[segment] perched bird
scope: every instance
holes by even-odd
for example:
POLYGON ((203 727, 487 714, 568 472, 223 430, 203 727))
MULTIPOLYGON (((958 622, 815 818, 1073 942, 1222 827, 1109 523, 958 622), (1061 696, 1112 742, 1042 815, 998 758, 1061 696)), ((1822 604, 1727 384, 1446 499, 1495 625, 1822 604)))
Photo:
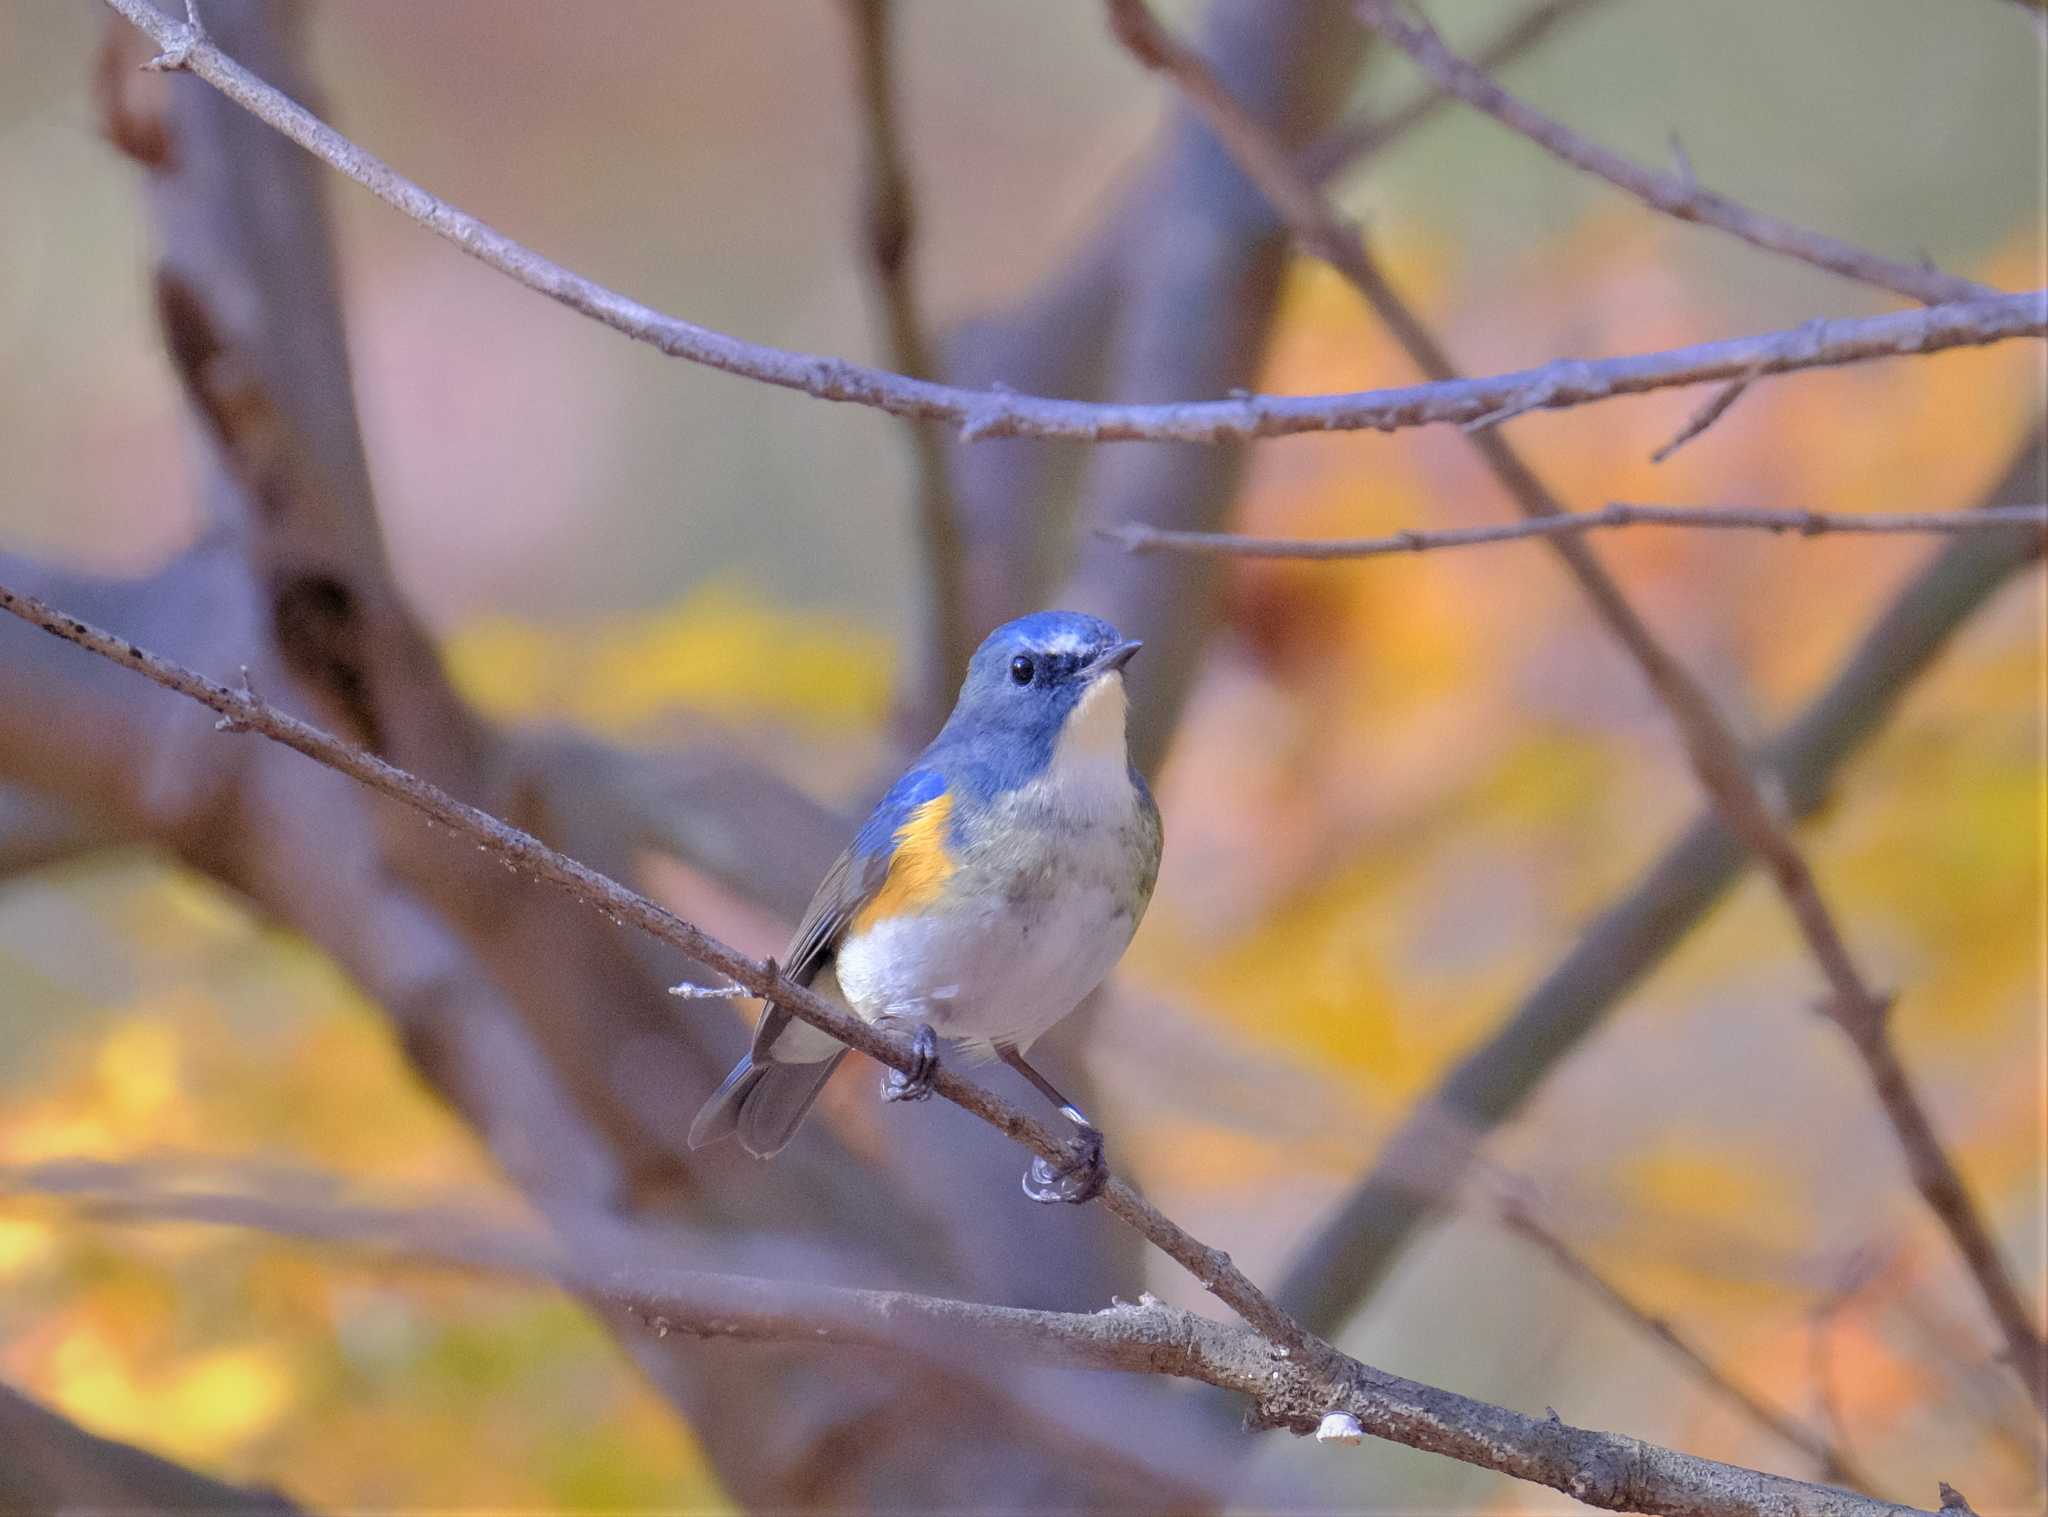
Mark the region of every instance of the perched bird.
MULTIPOLYGON (((996 1056, 1020 1072, 1080 1130, 1063 1163, 1035 1160, 1023 1185, 1038 1201, 1087 1201, 1105 1178, 1101 1133, 1024 1058, 1032 1043, 1098 985, 1127 947, 1153 891, 1163 842, 1158 810, 1127 754, 1124 668, 1140 646, 1097 617, 1048 610, 994 630, 974 653, 954 709, 942 730, 882 800, 820 884, 783 961, 784 973, 871 1022, 911 1029, 920 1061, 914 1075, 892 1071, 883 1088, 885 1100, 928 1097, 939 1035, 956 1040, 971 1057, 996 1056)), ((693 1148, 735 1135, 749 1153, 769 1158, 789 1142, 847 1048, 772 1003, 763 1010, 751 1048, 693 1121, 693 1148)))

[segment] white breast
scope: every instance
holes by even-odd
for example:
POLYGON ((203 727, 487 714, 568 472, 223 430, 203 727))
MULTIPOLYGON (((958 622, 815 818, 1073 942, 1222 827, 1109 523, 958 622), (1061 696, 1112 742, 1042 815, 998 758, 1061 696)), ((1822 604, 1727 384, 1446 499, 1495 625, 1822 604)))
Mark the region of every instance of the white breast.
POLYGON ((1116 891, 1082 874, 1072 886, 1038 902, 1011 903, 998 898, 990 907, 905 918, 882 924, 843 944, 838 957, 838 982, 849 1005, 870 1021, 893 1018, 927 1021, 942 1036, 960 1040, 974 1053, 986 1055, 997 1042, 1025 1049, 1102 981, 1128 944, 1136 925, 1116 891))
POLYGON ((870 1020, 897 1018, 927 1021, 940 1035, 962 1041, 970 1053, 986 1055, 995 1042, 1026 1049, 1103 980, 1133 935, 1131 830, 1136 824, 1136 796, 1130 781, 1124 734, 1125 700, 1121 675, 1096 682, 1073 711, 1043 776, 997 801, 996 833, 1013 824, 1036 844, 1007 857, 1014 876, 977 881, 969 899, 941 911, 886 923, 842 944, 837 962, 839 985, 849 1004, 870 1020))

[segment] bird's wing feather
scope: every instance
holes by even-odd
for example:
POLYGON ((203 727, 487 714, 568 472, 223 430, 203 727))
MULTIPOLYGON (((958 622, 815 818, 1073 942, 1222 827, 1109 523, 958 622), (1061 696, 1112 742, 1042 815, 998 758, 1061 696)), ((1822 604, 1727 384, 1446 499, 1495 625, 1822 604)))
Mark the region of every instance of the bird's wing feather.
MULTIPOLYGON (((880 800, 849 847, 844 850, 824 876, 794 934, 781 966, 785 974, 798 984, 809 984, 822 965, 828 962, 853 919, 882 893, 896 861, 898 836, 930 803, 942 800, 948 790, 943 776, 932 768, 920 767, 908 771, 880 800)), ((756 1031, 752 1052, 756 1061, 763 1059, 792 1016, 781 1007, 766 1006, 756 1031)))

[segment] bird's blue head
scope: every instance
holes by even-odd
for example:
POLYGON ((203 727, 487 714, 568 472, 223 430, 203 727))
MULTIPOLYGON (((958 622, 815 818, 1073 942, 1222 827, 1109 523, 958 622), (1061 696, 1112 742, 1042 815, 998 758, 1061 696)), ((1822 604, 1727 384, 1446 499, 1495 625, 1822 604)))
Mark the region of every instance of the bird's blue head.
POLYGON ((990 633, 973 656, 952 715, 935 743, 964 750, 993 787, 1007 789, 1043 774, 1059 755, 1062 765, 1100 767, 1121 777, 1126 769, 1124 667, 1141 646, 1098 617, 1067 611, 1044 611, 1013 620, 990 633))

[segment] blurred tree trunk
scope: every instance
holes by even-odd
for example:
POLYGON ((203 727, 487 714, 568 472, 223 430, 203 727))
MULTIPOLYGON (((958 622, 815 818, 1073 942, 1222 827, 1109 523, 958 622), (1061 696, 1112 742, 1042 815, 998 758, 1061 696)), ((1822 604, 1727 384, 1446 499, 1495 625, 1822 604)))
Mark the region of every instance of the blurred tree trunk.
MULTIPOLYGON (((934 1287, 998 1302, 1091 1308, 1143 1284, 1138 1248, 1096 1208, 1047 1213, 1018 1194, 1019 1150, 941 1102, 891 1116, 887 1167, 860 1161, 821 1124, 767 1170, 729 1148, 692 1155, 682 1139, 691 1112, 745 1044, 739 1020, 666 996, 692 969, 273 744, 223 742, 202 713, 17 625, 0 630, 0 783, 93 825, 37 834, 8 853, 23 866, 107 842, 149 842, 237 892, 267 918, 306 935, 385 1008, 417 1069, 476 1129, 544 1214, 612 1206, 672 1232, 690 1262, 775 1275, 795 1257, 847 1283, 934 1287)), ((6 561, 7 578, 199 669, 231 675, 609 873, 628 879, 651 846, 792 916, 844 835, 840 823, 744 763, 706 747, 656 764, 579 740, 502 732, 464 705, 390 571, 357 425, 318 165, 194 78, 139 74, 136 33, 116 23, 97 80, 108 135, 144 167, 159 243, 155 281, 167 345, 192 407, 209 525, 202 539, 150 580, 110 583, 6 561)), ((837 1350, 659 1340, 640 1323, 612 1318, 623 1345, 691 1425, 729 1491, 747 1507, 1201 1510, 1216 1458, 1184 1395, 1149 1381, 874 1359, 837 1350)), ((1149 191, 1127 212, 1112 358, 1117 393, 1137 397, 1222 389, 1251 379, 1271 318, 1284 246, 1280 230, 1192 121, 1176 116, 1149 191)), ((1360 47, 1341 0, 1217 0, 1209 43, 1239 89, 1297 142, 1320 130, 1349 85, 1360 47)), ((1101 553, 1085 536, 1075 593, 1168 645, 1159 715, 1138 737, 1153 759, 1163 748, 1206 616, 1203 566, 1101 553)), ((1087 521, 1132 515, 1183 525, 1218 521, 1240 474, 1233 452, 1134 448, 1097 486, 1087 521)), ((209 0, 204 22, 226 52, 302 101, 313 95, 299 61, 303 12, 253 0, 209 0)), ((46 1466, 82 1471, 66 1502, 94 1500, 86 1463, 46 1466)), ((52 1432, 23 1413, 24 1439, 52 1432)))

